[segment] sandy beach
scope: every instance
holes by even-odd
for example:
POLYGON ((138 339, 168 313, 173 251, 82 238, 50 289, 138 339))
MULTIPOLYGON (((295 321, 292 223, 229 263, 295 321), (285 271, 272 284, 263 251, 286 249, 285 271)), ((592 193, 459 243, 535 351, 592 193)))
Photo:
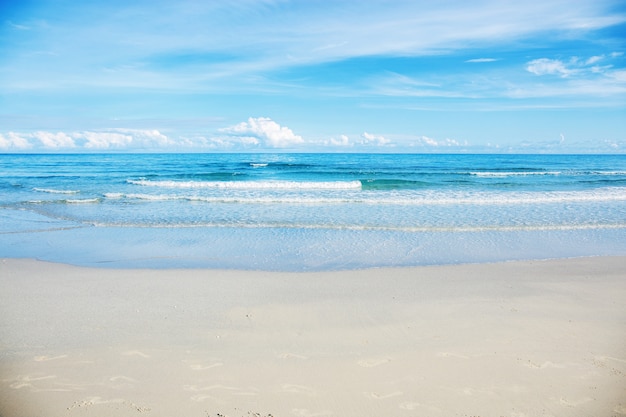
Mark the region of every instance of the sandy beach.
POLYGON ((0 259, 0 417, 138 416, 238 417, 389 416, 624 416, 626 407, 626 257, 597 257, 575 259, 487 264, 306 273, 291 273, 203 270, 139 270, 91 269, 19 259, 0 259))

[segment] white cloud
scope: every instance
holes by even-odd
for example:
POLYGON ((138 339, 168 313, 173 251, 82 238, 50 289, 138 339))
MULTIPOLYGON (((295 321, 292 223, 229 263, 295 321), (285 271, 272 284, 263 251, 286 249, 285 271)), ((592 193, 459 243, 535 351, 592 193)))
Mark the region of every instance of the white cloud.
POLYGON ((438 146, 438 142, 436 140, 426 136, 422 136, 419 141, 423 144, 431 146, 438 146))
MULTIPOLYGON (((507 96, 514 98, 538 98, 572 96, 587 97, 585 104, 590 105, 589 98, 594 97, 602 98, 604 104, 612 103, 605 99, 612 96, 617 97, 626 93, 626 71, 614 68, 610 62, 606 65, 594 65, 608 57, 603 55, 582 59, 574 56, 567 61, 544 58, 529 61, 526 65, 526 70, 538 76, 555 75, 562 79, 558 82, 552 82, 548 84, 520 84, 517 88, 508 90, 507 96)), ((572 103, 567 101, 566 105, 572 103)))
POLYGON ((132 136, 132 144, 137 147, 147 148, 154 147, 165 147, 178 144, 156 129, 115 129, 113 131, 132 136))
POLYGON ((442 140, 438 140, 427 136, 421 136, 412 141, 411 146, 416 146, 439 147, 451 147, 468 146, 467 142, 461 143, 454 139, 447 138, 442 140))
POLYGON ((617 70, 609 73, 608 76, 617 81, 622 83, 626 83, 626 70, 617 70))
POLYGON ((409 149, 417 147, 428 148, 435 148, 456 147, 469 146, 467 141, 461 142, 457 140, 448 138, 439 140, 424 135, 407 137, 398 136, 391 139, 382 135, 373 134, 368 132, 363 132, 358 140, 352 140, 346 135, 341 135, 340 139, 332 138, 326 141, 320 142, 320 145, 331 147, 351 147, 367 149, 374 147, 392 147, 399 150, 405 149, 409 149))
POLYGON ((87 152, 110 151, 176 151, 209 149, 214 150, 238 150, 258 146, 272 147, 276 148, 301 143, 303 138, 294 134, 290 129, 283 127, 268 119, 260 118, 224 130, 228 135, 183 137, 171 138, 155 129, 122 129, 118 128, 110 129, 67 132, 60 132, 39 131, 27 133, 8 132, 0 135, 0 151, 18 152, 23 151, 35 151, 47 152, 62 151, 87 152))
POLYGON ((180 145, 184 145, 185 140, 183 139, 179 142, 174 141, 169 138, 156 129, 118 129, 109 129, 102 131, 91 131, 77 132, 72 134, 76 142, 81 142, 85 148, 102 150, 111 149, 130 149, 137 150, 159 148, 166 148, 170 146, 180 145))
POLYGON ((75 134, 76 139, 86 141, 83 146, 87 149, 98 149, 96 150, 113 149, 128 148, 133 140, 132 136, 126 134, 113 132, 82 132, 75 134))
POLYGON ((266 117, 255 118, 251 117, 246 121, 230 127, 220 129, 219 131, 228 135, 238 138, 243 144, 250 145, 257 145, 261 144, 275 148, 283 148, 304 143, 303 137, 295 134, 291 129, 280 125, 271 119, 266 117))
POLYGON ((30 133, 23 133, 9 132, 5 135, 0 135, 0 149, 7 150, 19 150, 42 149, 52 150, 67 149, 72 149, 76 147, 74 140, 71 136, 63 132, 56 133, 43 131, 38 131, 30 133))
POLYGON ((330 137, 329 139, 325 139, 314 141, 309 142, 312 146, 331 147, 353 147, 355 144, 348 135, 343 134, 338 137, 330 137))
POLYGON ((498 61, 498 59, 492 58, 475 58, 477 59, 472 59, 464 61, 467 63, 486 63, 498 61))
POLYGON ((9 132, 5 135, 0 135, 0 150, 36 150, 47 151, 70 150, 84 150, 88 151, 101 150, 125 150, 160 149, 179 144, 156 130, 124 129, 111 129, 100 131, 58 132, 39 131, 28 133, 9 132))
POLYGON ((555 60, 546 58, 542 58, 533 60, 527 63, 526 67, 527 71, 537 75, 558 75, 562 77, 567 77, 571 75, 574 71, 566 67, 565 63, 559 60, 555 60))
MULTIPOLYGON (((434 97, 448 99, 445 105, 423 105, 416 100, 403 107, 414 110, 423 108, 431 110, 437 107, 443 110, 450 110, 453 106, 479 109, 479 100, 492 99, 541 99, 579 96, 577 101, 567 100, 545 102, 546 107, 580 107, 583 103, 591 107, 611 107, 623 105, 623 99, 619 101, 619 96, 625 93, 623 63, 611 54, 585 56, 556 59, 546 57, 530 60, 522 64, 509 65, 494 72, 477 73, 460 71, 454 74, 444 72, 406 75, 388 71, 382 75, 370 77, 368 83, 369 92, 374 95, 409 98, 429 98, 434 97), (611 101, 606 99, 616 97, 611 101)), ((510 108, 520 108, 518 101, 504 100, 498 105, 497 109, 510 108)), ((369 107, 381 106, 368 103, 369 107)))
MULTIPOLYGON (((98 85, 124 87, 134 86, 178 90, 182 89, 222 88, 234 77, 229 88, 248 88, 261 72, 298 65, 330 62, 365 56, 420 56, 510 42, 534 37, 552 30, 584 32, 624 22, 624 15, 600 0, 580 0, 573 8, 569 0, 535 0, 520 2, 481 0, 454 3, 425 1, 371 1, 364 8, 361 2, 345 1, 326 2, 322 8, 315 2, 262 1, 212 2, 180 0, 175 7, 167 0, 154 0, 148 8, 131 2, 123 4, 98 2, 77 8, 62 4, 50 8, 49 27, 27 43, 49 52, 62 52, 65 59, 52 61, 43 56, 15 59, 16 71, 0 87, 21 88, 39 86, 59 89, 59 81, 72 86, 98 85), (193 65, 162 65, 181 57, 179 51, 189 51, 193 65), (61 27, 55 16, 62 16, 65 27, 61 27), (171 30, 163 32, 163 24, 171 30)), ((488 62, 488 58, 479 58, 470 62, 488 62)))
POLYGON ((457 75, 445 79, 440 77, 428 77, 423 79, 418 77, 409 76, 392 72, 387 72, 381 76, 370 78, 371 88, 372 93, 385 96, 408 97, 421 97, 425 98, 432 97, 438 97, 457 98, 466 96, 467 92, 459 88, 459 81, 464 77, 457 75))
POLYGON ((32 28, 30 27, 22 24, 18 24, 11 21, 6 21, 7 24, 11 27, 18 30, 29 30, 32 28))
POLYGON ((9 132, 5 135, 0 134, 0 149, 9 151, 12 150, 27 150, 33 148, 33 144, 26 138, 16 133, 12 132, 9 132))
MULTIPOLYGON (((606 56, 602 55, 597 55, 584 59, 575 56, 570 58, 568 62, 560 60, 545 58, 536 59, 528 62, 526 65, 526 70, 536 75, 557 75, 563 78, 575 76, 579 77, 591 74, 608 74, 612 71, 613 65, 603 65, 605 66, 595 65, 599 62, 605 60, 606 56)), ((611 54, 611 58, 615 58, 615 54, 611 54)))
MULTIPOLYGON (((323 8, 307 2, 280 2, 273 5, 260 4, 255 13, 249 13, 245 26, 239 27, 234 37, 230 29, 203 39, 211 45, 224 45, 227 50, 253 44, 269 66, 281 66, 307 62, 323 62, 368 55, 417 55, 477 45, 483 43, 506 42, 557 28, 564 30, 591 30, 624 21, 624 17, 618 13, 608 14, 602 1, 586 0, 577 2, 575 9, 568 0, 552 0, 517 2, 503 2, 495 0, 479 0, 472 2, 455 2, 453 8, 446 2, 412 1, 371 1, 365 10, 360 2, 342 1, 330 2, 323 8), (268 27, 268 22, 285 15, 285 24, 268 27), (259 38, 259 34, 272 35, 259 38)), ((206 30, 195 28, 200 35, 194 38, 201 40, 206 30)))
POLYGON ((604 58, 601 56, 592 56, 586 60, 586 64, 589 65, 591 65, 602 60, 604 58))
POLYGON ((371 134, 367 132, 364 132, 361 136, 363 140, 361 143, 365 145, 387 146, 391 144, 391 141, 383 136, 371 134))
POLYGON ((335 146, 351 146, 351 144, 348 136, 346 135, 340 135, 340 139, 331 138, 330 143, 335 146))
POLYGON ((259 141, 254 138, 235 138, 231 136, 214 136, 210 137, 200 136, 190 138, 179 138, 177 141, 177 147, 185 149, 198 150, 234 151, 242 147, 245 148, 250 145, 257 145, 259 141))
POLYGON ((32 134, 30 136, 41 142, 44 147, 49 149, 68 148, 73 148, 76 146, 74 141, 72 137, 63 132, 54 133, 42 131, 39 131, 32 134))

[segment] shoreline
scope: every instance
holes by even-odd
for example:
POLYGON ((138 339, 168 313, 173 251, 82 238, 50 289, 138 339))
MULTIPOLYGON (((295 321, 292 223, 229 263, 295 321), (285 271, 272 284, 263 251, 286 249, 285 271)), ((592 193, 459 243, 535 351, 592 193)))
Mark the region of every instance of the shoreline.
MULTIPOLYGON (((626 254, 620 254, 612 255, 601 254, 595 255, 558 256, 541 258, 526 258, 503 260, 492 260, 460 261, 456 263, 442 263, 407 265, 390 265, 354 267, 346 267, 342 269, 309 269, 305 270, 255 269, 248 269, 233 267, 181 266, 125 266, 113 265, 121 262, 116 260, 95 262, 87 264, 49 260, 32 257, 7 257, 0 256, 0 263, 15 262, 35 263, 57 265, 65 267, 108 271, 193 271, 204 271, 231 272, 247 274, 280 274, 301 275, 351 272, 363 272, 385 270, 393 271, 398 270, 430 268, 436 268, 476 266, 490 266, 505 265, 511 263, 533 263, 586 260, 622 258, 626 261, 626 254)), ((142 258, 132 260, 136 262, 146 261, 164 258, 162 257, 155 257, 153 258, 142 258)))
POLYGON ((119 269, 127 268, 176 269, 211 269, 284 271, 301 272, 363 269, 383 267, 403 267, 484 263, 495 263, 513 260, 558 259, 585 256, 615 256, 626 255, 626 228, 604 228, 601 224, 596 227, 567 230, 543 230, 521 231, 500 230, 466 231, 461 230, 410 232, 371 230, 342 230, 271 227, 210 227, 170 228, 89 226, 74 228, 78 223, 57 220, 31 211, 1 210, 0 256, 8 258, 31 258, 80 266, 119 269))
POLYGON ((439 416, 462 415, 551 416, 626 415, 626 307, 626 256, 597 257, 313 272, 288 272, 199 269, 133 269, 89 268, 24 259, 0 258, 0 417, 117 415, 242 417, 257 413, 263 416, 439 416))

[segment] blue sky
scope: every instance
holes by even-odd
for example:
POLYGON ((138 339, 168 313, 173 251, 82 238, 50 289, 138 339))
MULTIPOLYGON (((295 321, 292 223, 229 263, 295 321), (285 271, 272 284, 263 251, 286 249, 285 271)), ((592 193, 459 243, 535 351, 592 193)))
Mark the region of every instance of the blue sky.
POLYGON ((243 0, 238 1, 146 0, 129 1, 11 0, 0 5, 0 152, 203 151, 448 152, 626 152, 626 4, 622 1, 587 0, 471 1, 299 1, 243 0))

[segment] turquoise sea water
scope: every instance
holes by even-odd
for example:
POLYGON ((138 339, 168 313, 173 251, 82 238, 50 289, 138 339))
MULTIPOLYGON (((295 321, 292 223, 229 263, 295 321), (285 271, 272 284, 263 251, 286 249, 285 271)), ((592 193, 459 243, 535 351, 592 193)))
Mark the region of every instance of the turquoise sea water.
POLYGON ((339 154, 141 154, 0 155, 0 257, 30 257, 79 265, 125 267, 206 267, 297 271, 478 262, 582 256, 626 254, 626 155, 439 155, 339 154))

